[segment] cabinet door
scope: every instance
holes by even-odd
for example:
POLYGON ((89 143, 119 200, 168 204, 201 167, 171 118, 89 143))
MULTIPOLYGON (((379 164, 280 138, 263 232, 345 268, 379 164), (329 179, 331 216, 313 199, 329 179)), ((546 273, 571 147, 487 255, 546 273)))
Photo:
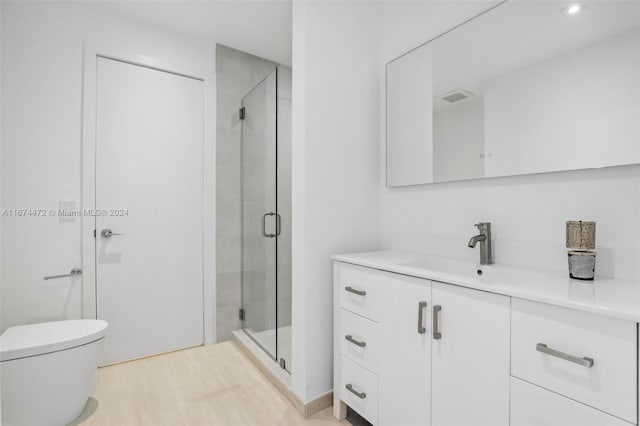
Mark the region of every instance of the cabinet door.
POLYGON ((496 426, 509 424, 510 335, 510 297, 434 282, 432 286, 432 312, 434 316, 432 352, 432 425, 485 425, 496 426))
POLYGON ((379 410, 378 417, 380 425, 407 426, 419 425, 424 426, 430 424, 430 406, 431 342, 430 329, 431 285, 430 281, 396 274, 385 274, 384 285, 381 286, 380 335, 379 362, 379 410))

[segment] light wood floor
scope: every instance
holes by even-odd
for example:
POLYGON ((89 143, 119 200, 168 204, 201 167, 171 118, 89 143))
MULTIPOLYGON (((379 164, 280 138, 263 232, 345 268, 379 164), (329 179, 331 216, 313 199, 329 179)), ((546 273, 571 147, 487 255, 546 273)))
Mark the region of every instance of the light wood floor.
POLYGON ((84 413, 73 425, 94 426, 148 426, 253 425, 277 426, 302 425, 326 426, 350 424, 345 421, 339 422, 332 417, 330 408, 304 420, 232 342, 194 348, 101 368, 98 373, 100 380, 96 394, 90 400, 84 413))

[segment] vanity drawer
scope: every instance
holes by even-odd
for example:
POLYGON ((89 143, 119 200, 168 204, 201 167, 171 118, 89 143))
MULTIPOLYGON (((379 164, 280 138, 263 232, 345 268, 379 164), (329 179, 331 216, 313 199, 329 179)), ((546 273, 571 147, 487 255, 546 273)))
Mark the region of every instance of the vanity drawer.
POLYGON ((636 355, 637 347, 635 323, 574 310, 512 298, 512 318, 511 349, 512 357, 511 372, 514 376, 621 418, 635 424, 637 420, 637 370, 636 355))
POLYGON ((627 422, 578 402, 513 377, 511 377, 511 399, 510 426, 536 426, 540 425, 551 426, 631 426, 627 422))
POLYGON ((336 289, 339 293, 340 307, 365 317, 374 321, 378 321, 380 301, 379 289, 382 278, 382 272, 375 270, 364 268, 342 263, 337 263, 335 273, 336 289))
POLYGON ((378 325, 379 324, 340 308, 340 333, 338 337, 340 341, 340 353, 351 360, 368 370, 377 374, 378 370, 378 325))
POLYGON ((377 393, 378 389, 377 376, 366 370, 344 356, 341 356, 340 385, 340 399, 372 424, 377 424, 377 418, 378 402, 377 393))

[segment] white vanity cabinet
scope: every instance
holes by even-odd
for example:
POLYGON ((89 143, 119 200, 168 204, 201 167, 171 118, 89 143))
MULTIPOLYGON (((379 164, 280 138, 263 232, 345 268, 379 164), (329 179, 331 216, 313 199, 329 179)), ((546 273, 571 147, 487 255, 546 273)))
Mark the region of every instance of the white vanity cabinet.
POLYGON ((510 297, 452 285, 433 282, 432 297, 435 310, 431 359, 432 369, 432 425, 454 425, 497 426, 509 424, 510 336, 510 297))
POLYGON ((334 267, 335 301, 334 415, 343 419, 348 405, 373 424, 401 426, 426 425, 507 425, 509 420, 509 334, 510 301, 508 297, 354 265, 336 262, 334 267))
MULTIPOLYGON (((511 271, 512 284, 491 278, 492 268, 477 277, 433 270, 426 267, 451 266, 443 260, 393 252, 374 252, 334 257, 334 354, 334 416, 344 419, 347 405, 375 425, 410 426, 479 425, 496 426, 627 426, 638 425, 638 384, 640 327, 640 283, 615 280, 582 283, 551 272, 511 271)), ((473 268, 477 267, 457 262, 456 268, 473 268)))
POLYGON ((431 281, 378 271, 383 277, 381 288, 382 302, 380 308, 380 339, 378 393, 378 425, 430 425, 431 385, 431 323, 430 314, 432 305, 431 300, 431 281))
POLYGON ((630 424, 620 419, 563 396, 516 378, 511 377, 511 414, 510 425, 515 426, 535 426, 539 425, 550 426, 630 426, 630 424))
POLYGON ((637 323, 520 299, 512 298, 511 374, 527 384, 512 387, 512 424, 535 424, 534 419, 547 419, 544 424, 595 424, 596 419, 602 419, 599 424, 607 425, 625 424, 620 419, 632 424, 637 424, 637 388, 638 384, 637 367, 637 323), (519 402, 528 399, 528 395, 535 395, 539 410, 534 410, 519 402), (568 423, 564 420, 571 413, 575 413, 575 420, 568 423))
POLYGON ((345 416, 345 403, 373 424, 423 425, 430 423, 430 373, 431 335, 429 331, 429 311, 431 304, 431 285, 430 281, 347 264, 335 263, 335 331, 334 384, 334 414, 341 419, 345 416))

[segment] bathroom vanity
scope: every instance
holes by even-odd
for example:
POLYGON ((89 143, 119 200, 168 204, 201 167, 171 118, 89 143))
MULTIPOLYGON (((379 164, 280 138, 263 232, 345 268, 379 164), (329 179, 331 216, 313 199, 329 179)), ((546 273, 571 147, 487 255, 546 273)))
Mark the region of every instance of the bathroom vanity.
POLYGON ((640 282, 604 278, 590 283, 567 279, 563 273, 492 265, 477 265, 471 262, 393 252, 372 252, 334 256, 334 416, 344 419, 347 405, 375 425, 594 425, 638 425, 638 323, 640 319, 640 282))

